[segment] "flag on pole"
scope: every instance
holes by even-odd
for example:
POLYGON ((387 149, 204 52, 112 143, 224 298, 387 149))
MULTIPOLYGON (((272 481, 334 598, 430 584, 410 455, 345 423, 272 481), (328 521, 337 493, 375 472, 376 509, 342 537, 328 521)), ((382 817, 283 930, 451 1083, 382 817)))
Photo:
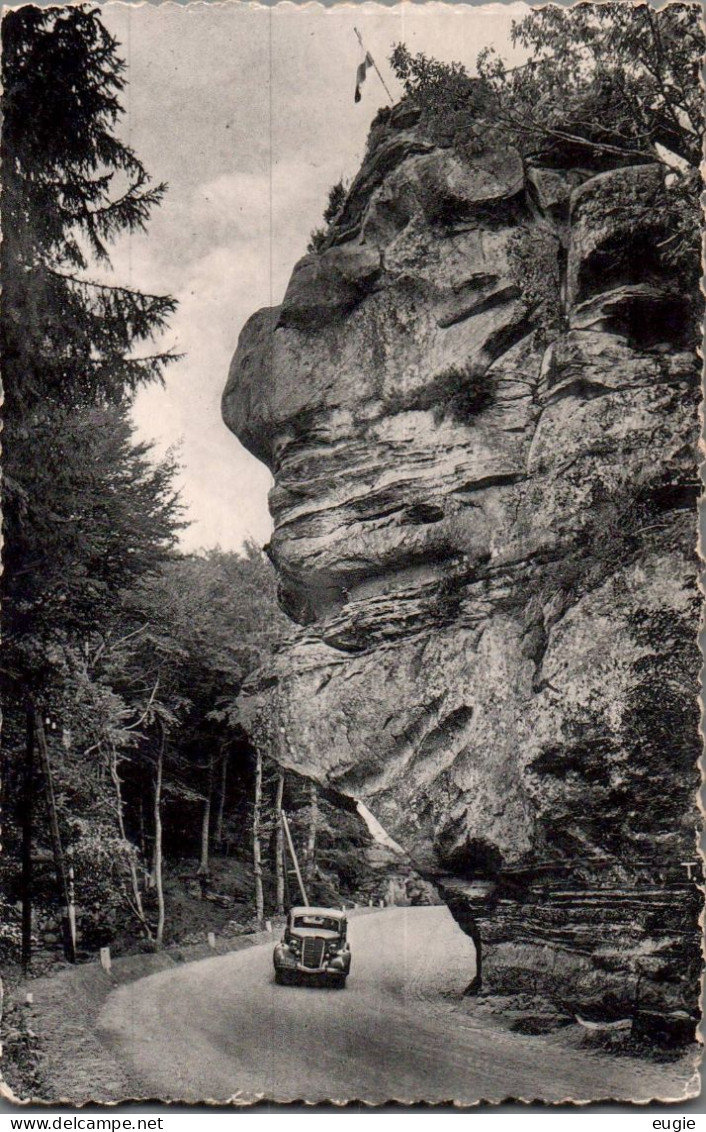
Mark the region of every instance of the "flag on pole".
POLYGON ((366 78, 368 69, 372 67, 376 72, 391 104, 393 101, 384 79, 372 56, 365 47, 360 33, 356 26, 353 29, 361 48, 365 53, 364 61, 357 67, 356 78, 355 101, 357 104, 361 99, 361 87, 366 78))
POLYGON ((361 87, 366 78, 367 72, 369 68, 374 66, 374 61, 370 53, 366 51, 365 58, 363 62, 359 64, 356 74, 356 79, 355 96, 354 100, 357 104, 361 99, 361 87))

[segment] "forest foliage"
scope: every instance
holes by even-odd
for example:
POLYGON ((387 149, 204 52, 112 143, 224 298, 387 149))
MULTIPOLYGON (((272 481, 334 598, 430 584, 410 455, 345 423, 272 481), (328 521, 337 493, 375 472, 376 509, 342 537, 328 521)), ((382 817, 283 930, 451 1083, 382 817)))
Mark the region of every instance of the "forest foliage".
POLYGON ((104 943, 126 922, 155 946, 165 939, 164 852, 196 858, 207 877, 212 847, 247 850, 253 753, 239 720, 237 699, 244 680, 274 652, 287 620, 277 607, 273 570, 260 549, 249 543, 240 554, 214 550, 196 555, 179 554, 178 541, 184 522, 176 486, 177 461, 173 454, 161 459, 135 438, 130 409, 137 390, 162 379, 175 354, 159 345, 177 303, 169 295, 146 295, 111 279, 109 250, 116 240, 146 227, 150 214, 162 202, 167 186, 153 183, 137 155, 119 137, 125 66, 97 11, 84 6, 43 9, 27 7, 7 13, 3 21, 3 166, 0 345, 4 385, 4 570, 2 581, 3 778, 5 810, 1 944, 22 948, 27 966, 40 910, 66 903, 73 883, 82 947, 104 943))

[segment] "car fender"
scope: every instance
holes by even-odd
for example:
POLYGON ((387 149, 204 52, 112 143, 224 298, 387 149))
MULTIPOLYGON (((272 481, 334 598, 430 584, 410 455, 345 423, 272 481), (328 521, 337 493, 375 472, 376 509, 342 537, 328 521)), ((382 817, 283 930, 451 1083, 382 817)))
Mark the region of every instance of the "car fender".
POLYGON ((296 960, 289 950, 283 944, 279 943, 275 945, 273 952, 273 964, 276 969, 285 967, 290 968, 296 968, 296 960))

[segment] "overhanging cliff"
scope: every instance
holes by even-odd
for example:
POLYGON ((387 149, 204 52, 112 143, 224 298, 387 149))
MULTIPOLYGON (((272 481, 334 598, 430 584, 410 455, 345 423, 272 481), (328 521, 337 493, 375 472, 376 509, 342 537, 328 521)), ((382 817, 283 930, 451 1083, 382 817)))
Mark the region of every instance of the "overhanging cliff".
POLYGON ((254 690, 251 702, 271 737, 271 755, 289 767, 363 803, 424 875, 435 880, 460 924, 480 944, 484 990, 545 996, 565 1008, 609 1017, 694 1014, 700 965, 695 850, 698 737, 695 524, 698 368, 682 284, 662 262, 666 183, 658 165, 581 169, 555 159, 547 169, 494 142, 469 153, 429 140, 417 125, 414 108, 403 104, 379 128, 323 250, 297 263, 282 306, 253 315, 241 335, 222 404, 228 427, 274 472, 272 551, 283 607, 299 626, 266 686, 254 690))

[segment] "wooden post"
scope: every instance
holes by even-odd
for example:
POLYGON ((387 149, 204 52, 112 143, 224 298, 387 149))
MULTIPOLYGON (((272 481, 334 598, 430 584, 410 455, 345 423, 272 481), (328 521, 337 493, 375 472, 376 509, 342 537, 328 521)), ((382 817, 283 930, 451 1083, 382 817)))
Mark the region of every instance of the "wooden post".
POLYGON ((77 939, 76 916, 75 895, 75 881, 73 864, 71 863, 68 869, 68 921, 71 944, 75 956, 76 951, 77 939))
POLYGON ((283 809, 281 812, 282 821, 288 848, 292 859, 298 883, 302 897, 303 906, 309 906, 309 902, 304 885, 293 843, 287 817, 283 809))
POLYGON ((27 977, 31 964, 32 942, 32 851, 33 811, 34 785, 33 779, 34 721, 32 707, 28 705, 26 719, 26 737, 23 792, 21 888, 22 898, 21 955, 23 974, 27 977))
POLYGON ((100 965, 109 975, 111 970, 111 956, 109 947, 102 947, 100 950, 100 965))
POLYGON ((33 713, 34 719, 34 729, 45 783, 50 821, 50 829, 55 867, 58 885, 64 901, 64 942, 66 958, 73 964, 76 960, 75 950, 69 925, 70 919, 70 898, 68 877, 61 842, 57 809, 48 749, 42 716, 35 704, 33 713))
POLYGON ((215 949, 216 942, 215 941, 215 932, 208 932, 207 940, 210 948, 215 949))
MULTIPOLYGON (((286 845, 283 839, 282 850, 282 872, 284 892, 284 908, 289 909, 292 904, 290 889, 290 881, 286 845)), ((281 810, 278 816, 279 825, 282 826, 281 810)))
POLYGON ((278 774, 275 804, 275 817, 276 821, 275 844, 276 903, 277 911, 281 916, 284 912, 285 890, 284 843, 281 815, 285 780, 284 774, 281 770, 278 774))

